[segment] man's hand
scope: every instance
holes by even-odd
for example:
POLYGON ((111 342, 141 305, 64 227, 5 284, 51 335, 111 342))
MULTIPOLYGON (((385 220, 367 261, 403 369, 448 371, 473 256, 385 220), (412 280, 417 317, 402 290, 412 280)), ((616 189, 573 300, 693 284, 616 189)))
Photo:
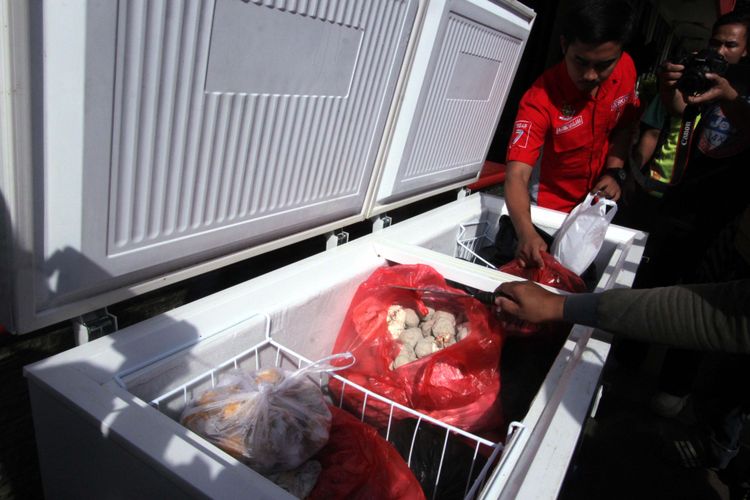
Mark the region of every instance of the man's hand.
POLYGON ((713 81, 714 85, 709 89, 701 94, 693 96, 688 96, 686 99, 688 103, 696 105, 713 101, 725 101, 730 102, 736 100, 739 94, 732 86, 728 80, 714 73, 706 73, 705 75, 706 79, 713 81))
POLYGON ((547 245, 536 231, 531 220, 530 209, 530 201, 528 187, 533 166, 519 161, 509 161, 506 170, 505 191, 507 208, 519 240, 516 251, 516 255, 523 267, 543 267, 543 261, 539 251, 547 250, 547 245))
POLYGON ((666 60, 660 68, 659 77, 661 98, 663 103, 670 114, 674 116, 680 116, 684 111, 686 104, 685 98, 681 91, 678 90, 676 86, 678 80, 682 77, 685 67, 684 65, 672 63, 666 60))
POLYGON ((617 201, 621 195, 621 189, 616 179, 605 170, 605 172, 593 188, 592 193, 600 193, 605 197, 617 201))
POLYGON ((501 311, 533 323, 562 320, 565 297, 548 291, 533 282, 527 281, 523 282, 509 282, 501 284, 497 291, 505 295, 497 297, 495 301, 496 308, 501 311))
POLYGON ((518 234, 519 239, 516 253, 516 257, 520 259, 521 267, 530 268, 543 268, 544 264, 541 252, 548 249, 546 242, 542 238, 534 229, 527 234, 518 234))
POLYGON ((666 60, 660 67, 660 71, 658 76, 661 90, 671 90, 675 89, 677 81, 682 77, 685 67, 684 65, 679 64, 675 64, 666 60))

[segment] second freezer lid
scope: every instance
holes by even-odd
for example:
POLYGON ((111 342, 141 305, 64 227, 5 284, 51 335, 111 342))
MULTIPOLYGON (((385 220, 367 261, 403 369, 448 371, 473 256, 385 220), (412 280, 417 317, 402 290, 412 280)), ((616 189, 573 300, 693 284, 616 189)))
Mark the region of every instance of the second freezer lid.
POLYGON ((436 192, 471 183, 478 175, 484 162, 525 46, 535 16, 534 12, 520 4, 498 4, 469 0, 430 2, 422 31, 431 35, 421 37, 410 71, 417 76, 409 79, 394 127, 370 213, 379 213, 391 206, 404 204, 429 192, 436 192))

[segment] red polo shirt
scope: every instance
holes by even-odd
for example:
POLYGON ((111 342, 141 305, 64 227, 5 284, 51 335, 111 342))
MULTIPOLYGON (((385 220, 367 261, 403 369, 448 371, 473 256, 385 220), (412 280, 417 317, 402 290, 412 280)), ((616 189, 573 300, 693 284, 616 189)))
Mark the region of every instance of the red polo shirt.
POLYGON ((521 101, 507 151, 507 161, 520 161, 534 166, 543 150, 539 180, 538 205, 567 212, 581 202, 600 177, 609 148, 610 134, 616 126, 636 122, 639 102, 635 94, 636 71, 632 60, 627 53, 623 53, 609 78, 602 83, 594 97, 577 89, 567 73, 564 61, 544 72, 524 95, 521 101))

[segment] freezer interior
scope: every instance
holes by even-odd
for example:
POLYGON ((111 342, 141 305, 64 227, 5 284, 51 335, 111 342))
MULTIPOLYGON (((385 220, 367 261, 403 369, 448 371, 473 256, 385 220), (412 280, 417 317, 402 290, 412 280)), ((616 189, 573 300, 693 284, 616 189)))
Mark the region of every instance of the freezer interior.
MULTIPOLYGON (((371 402, 378 401, 388 406, 391 416, 386 427, 379 432, 382 438, 394 445, 403 458, 406 465, 412 467, 427 498, 455 498, 474 497, 503 448, 503 443, 487 439, 447 424, 381 396, 332 372, 314 372, 302 375, 321 390, 326 403, 340 407, 343 394, 354 391, 365 395, 365 405, 354 416, 365 421, 371 402), (332 377, 343 383, 344 391, 333 395, 327 388, 332 377)), ((226 373, 253 373, 273 367, 280 367, 290 378, 298 370, 312 368, 327 361, 328 356, 315 362, 288 348, 271 336, 271 318, 265 314, 259 314, 197 345, 187 353, 176 356, 150 373, 121 373, 116 378, 116 382, 133 394, 147 401, 149 405, 177 422, 191 401, 209 390, 216 390, 217 383, 226 373), (173 373, 175 365, 182 367, 186 365, 200 366, 195 377, 192 370, 172 380, 172 384, 165 385, 163 370, 173 373)), ((284 487, 288 484, 276 474, 267 474, 266 478, 284 487)), ((305 497, 305 489, 285 487, 295 496, 305 497)))
MULTIPOLYGON (((158 472, 148 480, 186 491, 215 496, 251 485, 260 497, 283 497, 284 490, 178 423, 179 416, 192 397, 217 383, 222 372, 236 368, 250 370, 272 366, 294 370, 331 355, 342 322, 357 287, 380 265, 421 263, 431 265, 447 279, 479 289, 492 290, 502 281, 519 279, 475 262, 466 251, 466 227, 482 222, 492 226, 504 209, 503 198, 475 194, 320 254, 308 258, 28 367, 35 418, 54 420, 60 397, 86 417, 69 420, 71 427, 100 428, 105 437, 117 436, 115 448, 127 450, 125 456, 158 472), (186 461, 212 463, 205 471, 182 467, 186 461), (230 470, 236 481, 216 481, 216 477, 230 470), (144 428, 157 439, 142 437, 144 428)), ((575 327, 569 337, 558 338, 552 346, 531 342, 526 349, 504 350, 501 364, 519 370, 516 374, 503 369, 503 390, 512 391, 518 403, 504 425, 508 435, 488 439, 386 400, 396 417, 381 432, 382 437, 394 442, 412 471, 419 456, 421 461, 417 473, 428 498, 498 497, 532 448, 534 432, 555 433, 544 415, 555 412, 553 395, 565 384, 565 373, 577 358, 566 351, 566 343, 589 342, 575 327), (545 364, 507 357, 544 351, 545 364), (534 378, 523 372, 531 364, 540 375, 534 378), (408 420, 412 426, 404 430, 402 423, 408 420), (435 436, 424 445, 424 435, 435 436)), ((132 490, 132 485, 103 468, 95 456, 81 456, 65 464, 56 463, 52 450, 67 445, 70 433, 55 432, 61 426, 36 423, 46 494, 84 492, 67 467, 89 466, 98 469, 102 486, 132 490)), ((612 226, 599 258, 597 289, 629 285, 638 263, 641 233, 612 226)), ((563 214, 534 209, 534 222, 553 231, 562 222, 563 214)), ((365 404, 357 418, 366 419, 367 402, 385 399, 343 378, 344 391, 363 391, 365 404)), ((309 375, 326 395, 329 380, 339 374, 309 375)), ((106 444, 96 452, 108 456, 113 453, 106 444)), ((481 237, 491 237, 492 227, 481 237)))

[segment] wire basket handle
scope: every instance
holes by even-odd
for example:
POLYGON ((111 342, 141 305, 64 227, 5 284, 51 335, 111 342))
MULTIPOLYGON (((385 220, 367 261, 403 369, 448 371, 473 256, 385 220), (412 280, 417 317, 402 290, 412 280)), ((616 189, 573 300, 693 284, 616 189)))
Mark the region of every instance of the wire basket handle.
POLYGON ((313 363, 307 366, 300 368, 290 375, 290 377, 296 377, 308 373, 333 372, 349 368, 356 363, 356 357, 350 352, 343 352, 324 357, 313 363), (329 362, 340 359, 341 360, 349 360, 348 364, 341 366, 334 366, 329 362))

